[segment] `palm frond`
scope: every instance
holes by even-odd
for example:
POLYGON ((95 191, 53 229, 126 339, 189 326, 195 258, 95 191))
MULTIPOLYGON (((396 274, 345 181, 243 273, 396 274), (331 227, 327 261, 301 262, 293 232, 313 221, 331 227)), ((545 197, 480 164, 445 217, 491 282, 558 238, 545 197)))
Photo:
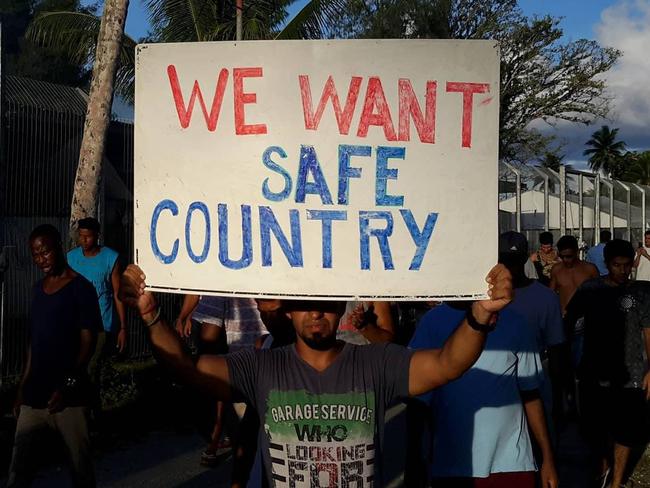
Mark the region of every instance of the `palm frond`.
POLYGON ((310 0, 305 5, 276 35, 274 39, 316 39, 326 37, 326 35, 332 19, 338 18, 346 5, 345 0, 310 0))
POLYGON ((185 42, 210 40, 215 28, 226 15, 234 18, 234 8, 231 3, 223 0, 147 0, 146 6, 149 12, 149 19, 153 32, 157 32, 159 42, 185 42))
MULTIPOLYGON (((101 19, 91 14, 76 12, 43 12, 34 19, 27 30, 26 36, 34 43, 55 49, 63 53, 73 62, 87 64, 92 64, 94 60, 101 19)), ((122 39, 115 84, 115 90, 128 101, 133 101, 135 62, 135 51, 136 41, 130 37, 124 34, 122 39)))
POLYGON ((67 12, 43 12, 33 19, 26 32, 26 37, 37 44, 55 49, 63 53, 72 61, 78 63, 85 63, 94 57, 96 42, 100 26, 100 19, 93 15, 85 13, 65 11, 67 12))

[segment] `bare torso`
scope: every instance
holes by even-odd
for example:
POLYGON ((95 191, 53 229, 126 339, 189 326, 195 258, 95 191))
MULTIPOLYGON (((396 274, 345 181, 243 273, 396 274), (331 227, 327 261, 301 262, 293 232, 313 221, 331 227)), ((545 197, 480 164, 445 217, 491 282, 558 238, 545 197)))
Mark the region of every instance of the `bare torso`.
POLYGON ((559 294, 560 301, 563 312, 577 289, 582 283, 589 279, 598 277, 599 273, 596 267, 592 264, 581 261, 577 261, 573 266, 569 267, 561 262, 555 265, 552 270, 551 288, 559 294))

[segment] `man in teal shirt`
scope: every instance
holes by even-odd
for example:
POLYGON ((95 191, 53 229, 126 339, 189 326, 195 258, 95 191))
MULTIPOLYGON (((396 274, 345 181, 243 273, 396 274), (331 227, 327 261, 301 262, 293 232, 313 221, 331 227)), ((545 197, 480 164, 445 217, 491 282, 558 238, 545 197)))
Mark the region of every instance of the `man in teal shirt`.
MULTIPOLYGON (((78 242, 79 246, 69 251, 67 257, 69 265, 76 271, 92 283, 97 293, 105 334, 105 344, 115 344, 120 353, 125 350, 127 334, 124 307, 118 297, 120 277, 120 272, 118 260, 118 253, 109 247, 99 245, 98 241, 100 225, 97 219, 91 217, 82 219, 78 223, 78 242), (119 321, 119 329, 114 328, 114 318, 116 314, 119 321)), ((98 341, 98 349, 104 346, 101 337, 98 341)))

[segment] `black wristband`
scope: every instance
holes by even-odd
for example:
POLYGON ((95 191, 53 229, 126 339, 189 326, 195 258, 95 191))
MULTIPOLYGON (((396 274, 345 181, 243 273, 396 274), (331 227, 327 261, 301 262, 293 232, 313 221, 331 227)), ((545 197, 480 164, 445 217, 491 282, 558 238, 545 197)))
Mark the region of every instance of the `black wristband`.
POLYGON ((469 307, 466 312, 466 319, 470 327, 475 330, 481 332, 485 333, 489 333, 495 330, 496 326, 496 320, 494 320, 490 323, 486 324, 479 323, 472 313, 471 307, 469 307))

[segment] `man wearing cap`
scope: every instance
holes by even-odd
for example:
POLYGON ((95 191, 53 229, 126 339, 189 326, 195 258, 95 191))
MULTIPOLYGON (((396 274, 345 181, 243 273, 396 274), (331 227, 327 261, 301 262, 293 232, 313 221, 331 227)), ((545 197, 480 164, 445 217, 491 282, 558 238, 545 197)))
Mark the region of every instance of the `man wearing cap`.
POLYGON ((527 278, 525 274, 525 265, 528 254, 528 243, 526 238, 523 234, 511 231, 501 234, 499 243, 500 260, 509 270, 513 277, 514 298, 509 307, 524 316, 534 335, 539 353, 542 359, 543 373, 540 378, 540 391, 545 410, 548 426, 552 429, 551 412, 556 419, 561 418, 563 413, 562 398, 562 352, 566 340, 565 335, 560 304, 557 294, 537 281, 527 278))
MULTIPOLYGON (((556 329, 559 316, 559 304, 555 310, 556 318, 542 321, 542 313, 521 314, 512 302, 499 314, 496 330, 488 335, 485 348, 474 365, 460 378, 437 389, 422 399, 430 405, 434 427, 432 445, 434 455, 431 472, 436 487, 465 487, 534 488, 536 483, 535 474, 536 467, 529 430, 542 452, 540 474, 543 488, 556 488, 558 481, 540 391, 544 387, 538 340, 545 340, 543 328, 556 329)), ((432 309, 422 319, 410 344, 413 349, 435 348, 445 344, 458 321, 464 314, 462 304, 450 302, 432 309)), ((527 242, 520 233, 500 239, 500 261, 508 267, 516 261, 518 276, 513 278, 513 287, 525 287, 528 281, 523 274, 523 267, 527 259, 527 242)), ((562 339, 553 336, 552 342, 562 339)))

